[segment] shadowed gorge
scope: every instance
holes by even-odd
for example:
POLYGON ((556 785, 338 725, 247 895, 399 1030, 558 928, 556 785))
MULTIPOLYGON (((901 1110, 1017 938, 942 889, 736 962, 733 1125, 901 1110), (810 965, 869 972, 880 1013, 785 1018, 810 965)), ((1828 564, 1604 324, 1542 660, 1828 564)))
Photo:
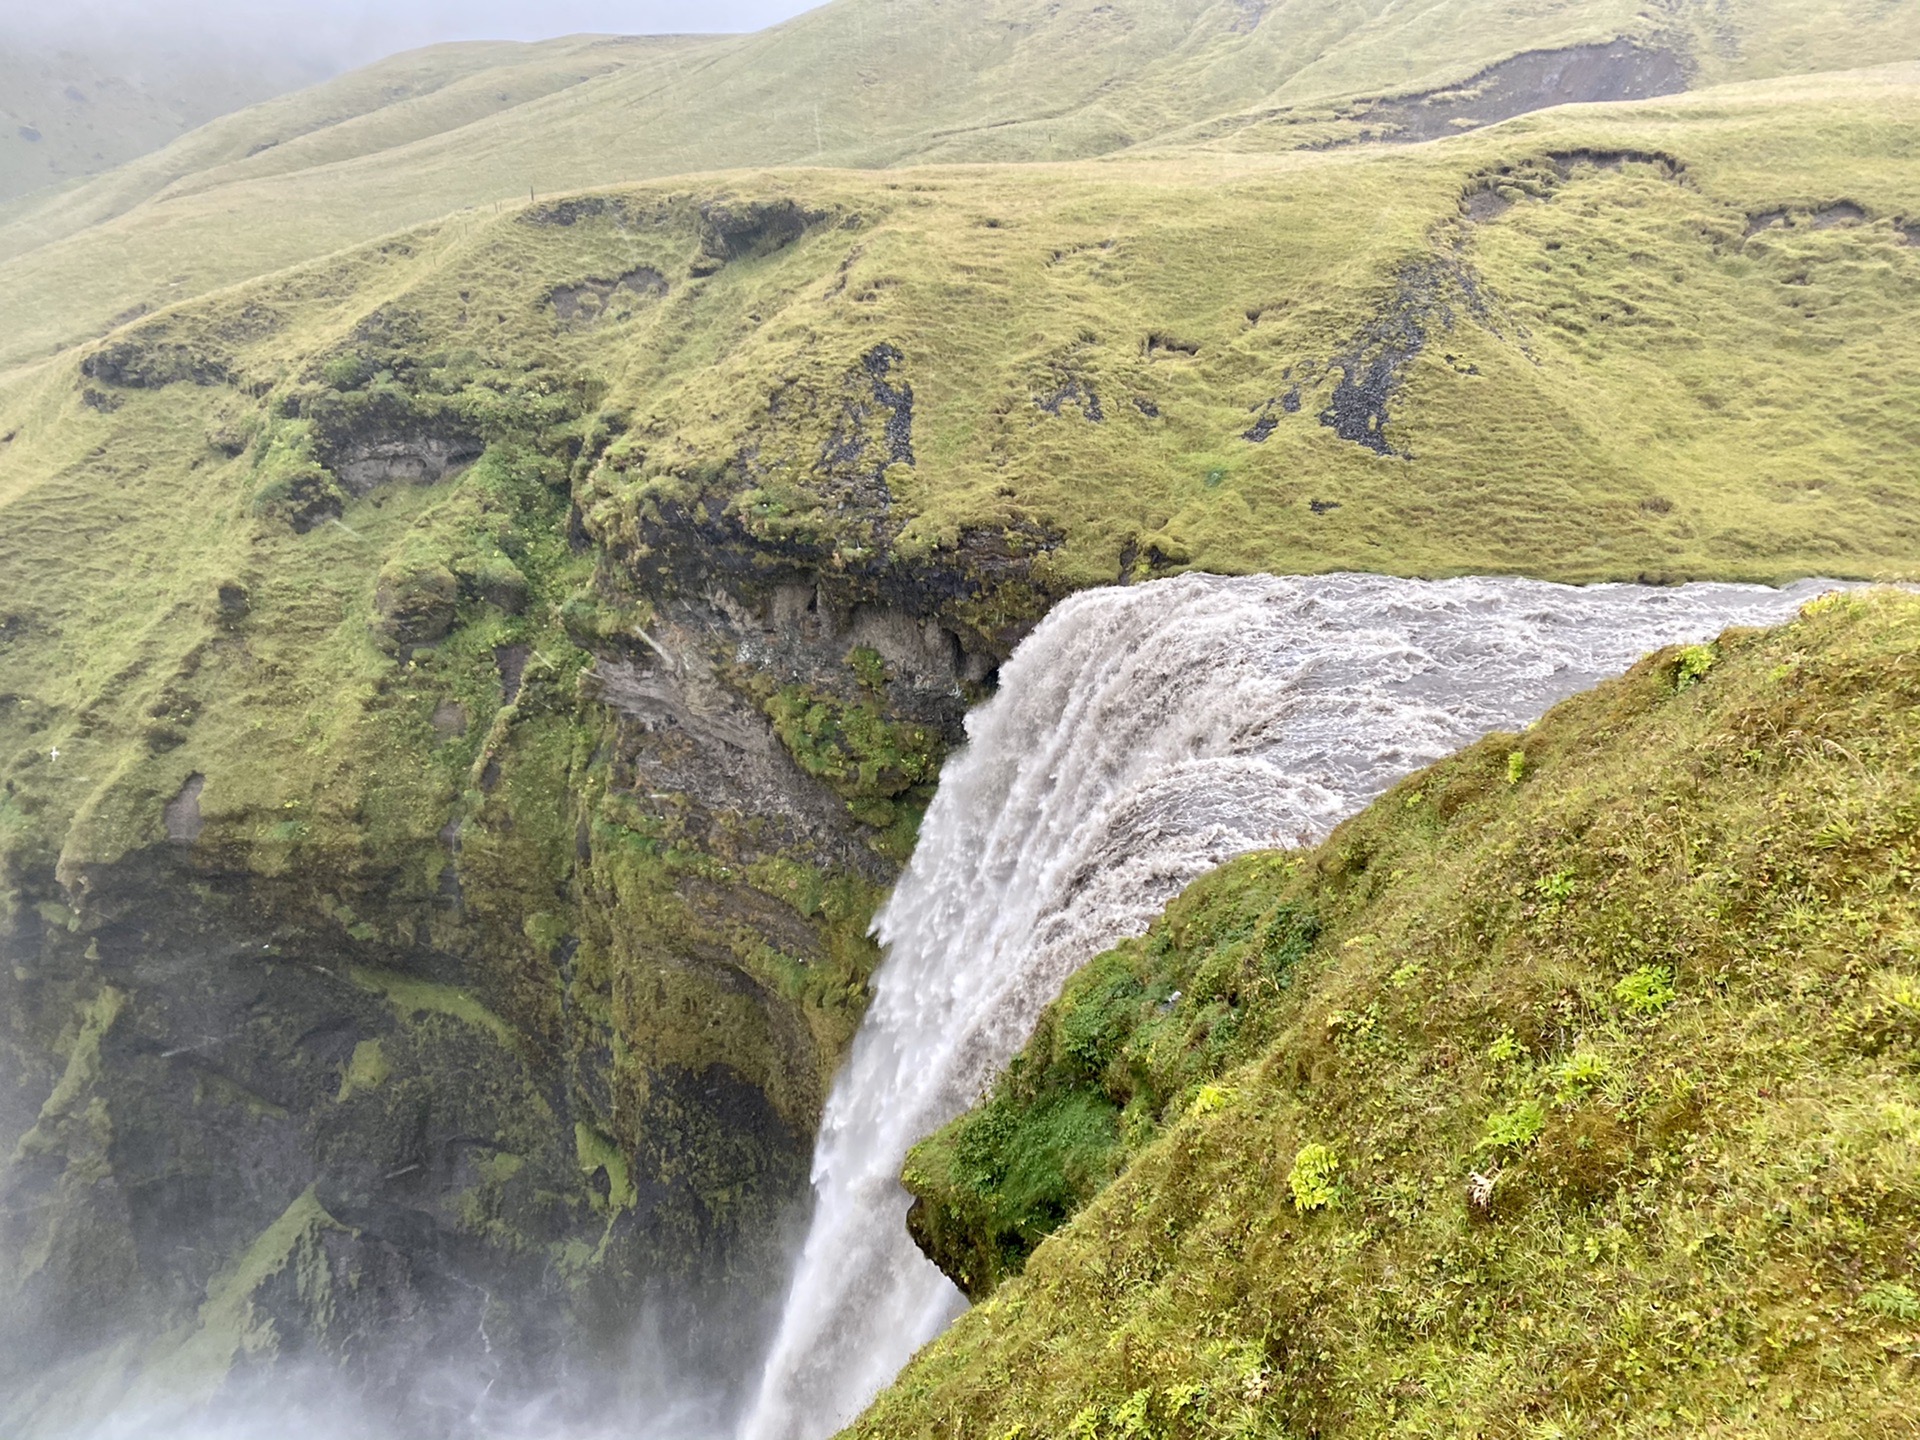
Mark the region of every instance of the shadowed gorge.
POLYGON ((1910 601, 1883 587, 1798 609, 1823 588, 1920 583, 1920 102, 1920 9, 1911 3, 1198 1, 837 0, 759 34, 435 46, 227 115, 113 171, 7 203, 0 224, 0 1432, 43 1440, 270 1434, 285 1410, 328 1440, 708 1440, 825 1434, 1149 1437, 1538 1433, 1894 1422, 1919 1281, 1896 1159, 1906 1152, 1910 601), (956 807, 1026 759, 1037 767, 1002 836, 1020 885, 961 874, 956 807), (1526 733, 1441 757, 1679 641, 1526 733), (1826 1248, 1817 1262, 1755 1229, 1779 1205, 1826 1248), (1135 802, 1103 848, 1074 805, 1135 802), (944 994, 969 1019, 885 1028, 944 994), (934 1036, 972 1036, 965 1065, 933 1065, 934 1036), (1560 1374, 1566 1403, 1527 1391, 1522 1373, 1560 1374), (861 1341, 837 1282, 886 1334, 861 1341))

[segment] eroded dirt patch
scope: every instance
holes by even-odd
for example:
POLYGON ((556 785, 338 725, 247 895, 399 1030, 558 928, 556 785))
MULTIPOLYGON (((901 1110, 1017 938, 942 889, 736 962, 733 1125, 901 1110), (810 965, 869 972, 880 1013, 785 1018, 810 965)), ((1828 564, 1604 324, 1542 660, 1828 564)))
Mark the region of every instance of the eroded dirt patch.
POLYGON ((1664 181, 1680 183, 1686 171, 1682 161, 1657 151, 1583 149, 1551 152, 1480 172, 1473 177, 1462 192, 1460 214, 1468 222, 1478 224, 1496 221, 1523 199, 1551 200, 1562 186, 1586 176, 1624 173, 1629 166, 1643 166, 1664 181))
POLYGON ((1621 38, 1608 44, 1592 44, 1557 50, 1527 52, 1483 70, 1460 85, 1421 94, 1377 99, 1349 113, 1348 118, 1367 123, 1371 139, 1407 143, 1436 139, 1550 107, 1569 104, 1636 100, 1681 92, 1687 88, 1687 73, 1681 57, 1672 51, 1644 47, 1621 38))
MULTIPOLYGON (((1771 229, 1800 229, 1823 230, 1868 224, 1872 217, 1866 208, 1851 200, 1838 200, 1810 209, 1776 208, 1750 214, 1747 218, 1744 238, 1749 239, 1771 229)), ((1896 228, 1906 235, 1908 244, 1914 242, 1905 222, 1896 222, 1896 228)))
POLYGON ((696 277, 713 273, 727 263, 772 255, 791 246, 814 226, 832 218, 828 212, 807 210, 789 198, 771 201, 720 199, 701 205, 699 215, 701 253, 692 270, 696 277))
POLYGON ((651 266, 642 266, 611 280, 591 278, 577 284, 557 287, 547 297, 561 323, 578 326, 588 325, 605 317, 617 297, 629 295, 642 299, 655 299, 665 296, 669 289, 667 278, 651 266))

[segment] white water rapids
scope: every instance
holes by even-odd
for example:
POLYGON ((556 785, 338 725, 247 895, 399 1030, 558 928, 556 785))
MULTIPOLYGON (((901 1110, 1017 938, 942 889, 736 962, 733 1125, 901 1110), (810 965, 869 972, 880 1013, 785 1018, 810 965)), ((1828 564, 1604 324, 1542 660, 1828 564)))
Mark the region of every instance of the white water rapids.
POLYGON ((828 1104, 814 1162, 815 1214, 742 1440, 820 1440, 851 1420, 965 1305, 959 1291, 914 1247, 904 1224, 909 1200, 897 1179, 907 1149, 976 1101, 1077 966, 1146 925, 1191 880, 1239 852, 1313 842, 1397 779, 1492 731, 1524 727, 1556 702, 1669 643, 1706 641, 1728 626, 1778 624, 1831 585, 1576 588, 1508 578, 1421 582, 1369 576, 1219 578, 1193 575, 1136 587, 1085 592, 1059 605, 1003 668, 999 693, 968 719, 968 746, 948 762, 911 863, 875 926, 886 952, 870 1010, 828 1104))

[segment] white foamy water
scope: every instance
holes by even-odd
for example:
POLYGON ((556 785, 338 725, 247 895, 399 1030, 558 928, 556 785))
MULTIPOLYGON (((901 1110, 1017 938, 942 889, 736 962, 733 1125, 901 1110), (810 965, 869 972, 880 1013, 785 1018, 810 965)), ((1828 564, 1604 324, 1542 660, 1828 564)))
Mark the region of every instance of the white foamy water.
POLYGON ((948 762, 912 861, 875 926, 886 952, 871 1008, 828 1103, 812 1172, 817 1208, 743 1440, 820 1440, 851 1420, 914 1354, 964 1310, 963 1296, 914 1246, 904 1224, 910 1200, 896 1179, 908 1148, 971 1105, 1029 1036, 1040 1012, 1078 966, 1122 938, 1139 933, 1189 881, 1240 852, 1313 842, 1397 779, 1494 730, 1521 728, 1554 704, 1666 644, 1707 640, 1729 626, 1778 624, 1832 584, 1812 581, 1786 590, 1727 585, 1570 587, 1504 578, 1426 582, 1337 574, 1309 579, 1188 577, 1073 596, 1050 615, 1003 668, 999 693, 968 719, 968 746, 948 762))

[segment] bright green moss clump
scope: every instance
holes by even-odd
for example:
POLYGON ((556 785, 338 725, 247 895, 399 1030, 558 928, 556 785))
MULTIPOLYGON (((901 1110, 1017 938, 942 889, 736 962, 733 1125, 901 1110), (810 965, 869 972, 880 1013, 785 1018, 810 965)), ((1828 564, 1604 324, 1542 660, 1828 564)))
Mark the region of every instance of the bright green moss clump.
POLYGON ((861 1436, 1250 1436, 1897 1435, 1912 1431, 1920 1294, 1920 597, 1884 592, 1820 604, 1780 631, 1723 636, 1712 670, 1676 692, 1674 650, 1556 711, 1521 739, 1497 736, 1414 778, 1302 857, 1249 856, 1198 882, 1148 938, 1102 957, 1077 979, 988 1104, 916 1152, 908 1179, 945 1210, 953 1254, 993 1252, 1003 1219, 1034 1194, 1089 1199, 989 1298, 921 1356, 850 1434, 861 1436), (1132 1097, 1104 1132, 1063 1147, 1051 1177, 1038 1165, 1066 1096, 1119 1095, 1163 1067, 1220 1103, 1160 1107, 1141 1147, 1129 1144, 1132 1097), (1267 917, 1312 914, 1319 929, 1281 976, 1254 965, 1267 917), (1525 755, 1525 784, 1508 783, 1515 751, 1525 755))
MULTIPOLYGON (((782 688, 764 706, 776 735, 806 773, 825 782, 847 801, 851 813, 864 824, 885 830, 899 818, 899 801, 936 780, 946 746, 930 727, 889 720, 872 695, 850 703, 795 685, 782 688)), ((872 672, 870 666, 861 672, 864 684, 872 672)), ((919 808, 923 809, 927 795, 921 795, 919 808)))
MULTIPOLYGON (((1291 903, 1271 904, 1268 890, 1201 882, 1181 898, 1149 936, 1103 955, 1075 976, 988 1101, 915 1149, 908 1159, 906 1182, 918 1199, 910 1222, 920 1243, 976 1298, 1019 1270, 1034 1247, 1109 1182, 1128 1159, 1169 1121, 1222 1109, 1226 1095, 1211 1082, 1269 1035, 1253 997, 1283 991, 1319 933, 1312 912, 1291 903)), ((1262 861, 1275 875, 1286 873, 1291 861, 1273 856, 1262 861)))

